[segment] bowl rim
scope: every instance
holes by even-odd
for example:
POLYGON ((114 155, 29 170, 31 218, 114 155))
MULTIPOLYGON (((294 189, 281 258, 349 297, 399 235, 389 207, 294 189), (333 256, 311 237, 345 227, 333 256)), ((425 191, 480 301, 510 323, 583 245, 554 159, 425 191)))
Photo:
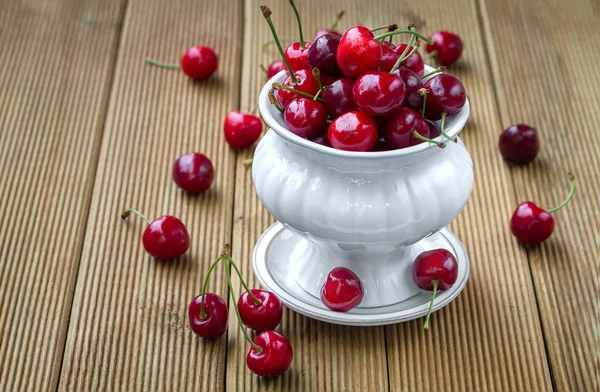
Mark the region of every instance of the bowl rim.
MULTIPOLYGON (((340 150, 324 146, 303 138, 291 132, 277 121, 273 115, 280 114, 270 103, 268 95, 274 82, 282 83, 285 77, 286 71, 282 70, 268 81, 263 87, 259 96, 259 108, 262 118, 269 127, 280 136, 290 142, 313 151, 332 156, 351 158, 377 159, 381 158, 400 157, 414 154, 438 147, 430 143, 421 143, 407 148, 385 151, 377 151, 361 152, 340 150)), ((446 133, 452 137, 457 136, 463 129, 468 119, 470 112, 470 104, 467 96, 465 104, 461 110, 457 114, 447 117, 453 121, 446 128, 446 133)), ((431 72, 435 69, 425 64, 425 73, 431 72)), ((443 142, 444 136, 440 135, 434 140, 443 142)), ((424 79, 425 81, 434 76, 424 79)))

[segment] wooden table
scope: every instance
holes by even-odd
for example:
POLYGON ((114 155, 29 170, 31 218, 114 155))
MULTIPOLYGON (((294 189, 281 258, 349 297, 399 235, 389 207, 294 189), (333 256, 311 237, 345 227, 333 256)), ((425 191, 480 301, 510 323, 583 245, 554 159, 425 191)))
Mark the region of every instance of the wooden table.
MULTIPOLYGON (((458 32, 466 43, 462 61, 450 70, 464 82, 472 103, 472 116, 462 135, 475 163, 475 190, 466 208, 450 226, 469 250, 473 271, 467 287, 453 303, 433 316, 433 330, 423 331, 421 320, 386 327, 356 328, 324 324, 286 310, 280 330, 290 338, 296 352, 292 369, 273 381, 254 377, 245 367, 246 346, 232 319, 228 336, 210 343, 194 336, 188 327, 187 304, 199 291, 205 269, 226 241, 233 243, 233 254, 252 284, 251 252, 258 237, 273 220, 255 196, 250 173, 242 163, 253 151, 232 152, 222 136, 222 120, 229 110, 253 111, 265 78, 258 66, 278 57, 274 49, 260 50, 271 36, 255 1, 162 0, 0 0, 0 252, 0 391, 64 390, 217 391, 599 391, 599 179, 600 40, 600 9, 598 1, 530 0, 338 1, 297 0, 308 34, 329 23, 340 9, 347 10, 341 26, 418 23, 424 33, 443 28, 458 32), (192 236, 192 250, 178 262, 162 263, 148 258, 139 242, 143 226, 140 220, 120 221, 119 214, 124 207, 137 207, 153 218, 168 212, 182 217, 192 236), (550 208, 567 195, 567 170, 573 170, 579 180, 572 205, 556 214, 557 226, 552 238, 539 247, 525 249, 512 238, 507 224, 515 204, 528 198, 550 208), (180 73, 144 65, 145 56, 176 61, 186 47, 201 43, 214 47, 221 58, 218 76, 204 83, 192 83, 180 73), (217 169, 213 189, 197 198, 183 194, 171 181, 171 165, 178 155, 194 150, 208 154, 217 169), (541 135, 542 151, 534 163, 524 167, 509 167, 496 149, 499 131, 517 121, 536 125, 541 135)), ((295 35, 295 21, 286 0, 272 0, 273 18, 283 36, 295 35)), ((225 296, 224 275, 219 271, 210 284, 225 296)))

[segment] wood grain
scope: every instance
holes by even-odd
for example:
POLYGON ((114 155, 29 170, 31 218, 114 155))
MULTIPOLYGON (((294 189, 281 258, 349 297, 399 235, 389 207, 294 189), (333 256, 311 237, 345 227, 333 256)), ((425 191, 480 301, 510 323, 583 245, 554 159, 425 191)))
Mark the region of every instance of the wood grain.
POLYGON ((80 2, 71 0, 41 1, 0 1, 0 148, 0 210, 3 214, 0 229, 0 391, 54 390, 57 385, 74 289, 107 105, 122 12, 122 0, 80 2))

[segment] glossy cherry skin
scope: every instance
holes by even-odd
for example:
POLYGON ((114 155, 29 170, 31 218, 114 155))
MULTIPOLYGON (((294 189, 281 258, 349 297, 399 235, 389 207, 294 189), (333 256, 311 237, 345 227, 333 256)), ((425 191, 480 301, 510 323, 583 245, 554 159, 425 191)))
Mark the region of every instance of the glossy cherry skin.
POLYGON ((311 45, 309 42, 305 42, 305 48, 301 48, 300 42, 294 42, 285 49, 284 54, 288 61, 293 71, 297 71, 303 69, 308 69, 308 64, 307 62, 308 58, 308 51, 311 45))
POLYGON ((196 193, 203 192, 209 189, 213 182, 214 178, 214 169, 209 158, 202 154, 196 153, 191 153, 180 156, 176 161, 173 168, 173 177, 176 184, 182 189, 191 193, 196 193))
POLYGON ((331 30, 326 28, 323 28, 316 31, 313 40, 313 42, 317 40, 320 37, 326 34, 332 34, 341 37, 342 35, 341 33, 335 30, 331 30))
POLYGON ((282 335, 274 331, 263 331, 252 341, 263 350, 258 352, 252 345, 247 355, 246 360, 247 367, 254 373, 260 376, 267 377, 274 377, 282 374, 290 367, 293 357, 293 350, 291 345, 287 339, 282 335))
POLYGON ((338 117, 343 114, 348 112, 357 110, 358 108, 354 102, 353 93, 354 80, 348 77, 344 77, 324 87, 322 94, 322 98, 329 114, 334 118, 338 117))
POLYGON ((429 129, 425 121, 418 112, 406 107, 402 107, 388 116, 384 117, 380 120, 380 132, 387 144, 395 148, 405 148, 423 141, 412 136, 415 131, 425 137, 429 137, 429 129))
POLYGON ((441 131, 439 127, 438 127, 436 123, 430 120, 427 119, 425 120, 429 128, 429 134, 428 138, 433 139, 437 138, 441 135, 441 131))
POLYGON ((464 105, 466 101, 466 92, 462 83, 455 77, 448 74, 442 73, 434 76, 425 82, 424 88, 428 90, 426 101, 426 117, 433 120, 440 120, 442 112, 446 112, 449 116, 458 113, 464 105))
MULTIPOLYGON (((287 76, 282 84, 284 85, 306 93, 313 96, 318 92, 320 88, 316 79, 312 74, 311 70, 307 69, 302 69, 293 73, 299 81, 295 84, 292 83, 291 76, 287 76)), ((281 89, 275 91, 275 96, 280 106, 285 109, 292 100, 293 99, 301 96, 296 93, 281 89)))
POLYGON ((326 126, 327 116, 327 111, 324 105, 312 99, 306 98, 294 98, 284 111, 284 120, 289 131, 301 137, 313 137, 323 132, 326 126))
POLYGON ((377 69, 381 56, 381 52, 380 43, 374 39, 373 33, 367 28, 363 26, 356 26, 351 28, 342 36, 336 55, 336 60, 341 71, 346 75, 352 77, 357 77, 368 71, 377 69))
POLYGON ((353 111, 344 114, 336 118, 328 127, 328 139, 331 146, 337 149, 349 151, 369 151, 374 145, 378 138, 376 121, 366 114, 359 111, 353 111))
POLYGON ((423 83, 421 77, 411 70, 406 68, 401 68, 394 72, 402 79, 404 83, 406 88, 405 97, 403 104, 405 106, 407 106, 416 110, 421 110, 423 103, 423 96, 419 92, 420 89, 423 88, 423 83))
POLYGON ((531 202, 523 202, 515 210, 511 218, 510 225, 513 235, 522 243, 530 245, 534 245, 542 242, 549 238, 554 229, 554 219, 550 213, 531 202))
POLYGON ((382 52, 379 64, 379 70, 385 72, 390 72, 394 66, 399 57, 399 55, 395 52, 393 47, 387 42, 383 42, 381 46, 381 50, 382 52))
POLYGON ((499 148, 504 158, 511 163, 524 164, 531 162, 537 155, 539 151, 539 141, 536 129, 525 124, 517 124, 511 126, 504 130, 500 136, 499 143, 499 148))
POLYGON ((262 123, 259 118, 253 115, 242 113, 238 111, 230 111, 227 115, 224 121, 224 134, 227 141, 232 148, 237 149, 241 149, 248 148, 258 140, 262 131, 262 123))
POLYGON ((206 317, 202 319, 200 314, 202 299, 202 295, 196 296, 189 305, 188 312, 190 326, 193 332, 205 338, 211 339, 215 339, 223 335, 227 329, 228 313, 227 307, 225 301, 218 295, 210 293, 205 293, 205 299, 204 310, 206 317))
POLYGON ((401 107, 405 97, 406 87, 401 78, 394 74, 378 71, 368 71, 357 79, 353 87, 353 94, 354 102, 360 110, 372 116, 381 116, 389 114, 401 107))
POLYGON ((452 253, 445 249, 435 249, 419 254, 414 262, 412 271, 413 279, 417 286, 423 290, 429 291, 433 291, 433 287, 432 280, 438 280, 438 290, 447 290, 455 283, 458 275, 458 265, 456 259, 452 253))
POLYGON ((336 55, 341 38, 340 36, 332 34, 325 34, 312 43, 308 51, 308 56, 307 63, 309 69, 317 68, 322 75, 339 75, 341 72, 337 64, 336 55))
POLYGON ((430 44, 426 43, 425 49, 428 54, 434 51, 438 52, 434 57, 441 66, 448 66, 456 62, 460 57, 462 52, 463 46, 462 42, 459 36, 448 31, 439 31, 431 35, 430 39, 434 41, 434 44, 430 44))
POLYGON ((168 260, 176 258, 186 253, 190 245, 190 240, 188 232, 184 224, 177 217, 166 215, 157 219, 147 226, 143 234, 142 241, 145 250, 152 256, 161 260, 168 260))
MULTIPOLYGON (((423 59, 421 55, 418 51, 415 51, 410 57, 401 63, 400 62, 400 67, 407 68, 411 70, 421 77, 424 75, 424 63, 423 59)), ((393 49, 400 57, 404 51, 407 46, 406 43, 401 43, 393 49)), ((412 50, 412 46, 410 50, 408 51, 412 50)))
POLYGON ((279 324, 282 318, 282 304, 276 295, 272 292, 258 289, 251 289, 252 294, 262 302, 257 305, 248 292, 244 292, 239 298, 237 304, 238 309, 242 322, 248 327, 259 332, 275 329, 279 324))
POLYGON ((188 49, 183 55, 180 62, 181 68, 186 75, 195 80, 200 80, 209 78, 216 70, 218 66, 218 59, 213 49, 206 46, 196 46, 188 49))
POLYGON ((358 306, 362 301, 364 294, 364 290, 360 278, 350 269, 343 267, 336 267, 330 271, 324 284, 321 290, 321 301, 326 307, 334 311, 341 312, 346 312, 358 306))
POLYGON ((270 79, 276 75, 281 71, 286 69, 285 62, 281 59, 273 61, 271 64, 270 63, 267 69, 267 75, 269 79, 270 79))

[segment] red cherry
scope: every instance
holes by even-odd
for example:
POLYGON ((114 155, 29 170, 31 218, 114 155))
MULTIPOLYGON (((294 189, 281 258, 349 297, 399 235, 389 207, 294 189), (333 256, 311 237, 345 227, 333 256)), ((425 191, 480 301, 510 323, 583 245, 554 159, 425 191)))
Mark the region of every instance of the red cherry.
POLYGON ((267 71, 267 75, 269 79, 270 79, 276 75, 281 71, 286 69, 284 61, 280 59, 274 61, 268 66, 267 71))
POLYGON ((347 76, 356 77, 368 71, 377 69, 381 56, 381 52, 380 43, 374 39, 373 33, 367 28, 363 26, 356 26, 349 29, 342 37, 336 55, 338 65, 342 72, 347 76))
POLYGON ((378 71, 369 71, 360 76, 356 81, 353 88, 353 95, 354 101, 360 110, 372 116, 380 116, 389 114, 401 107, 405 96, 406 88, 401 78, 394 74, 378 71))
POLYGON ((344 78, 339 79, 330 84, 325 86, 322 93, 322 98, 325 106, 329 114, 334 118, 338 117, 343 114, 348 112, 357 110, 358 108, 354 102, 353 93, 354 80, 345 76, 344 78))
POLYGON ((394 72, 402 79, 405 85, 406 89, 405 98, 403 104, 405 106, 407 106, 416 110, 421 110, 423 105, 423 96, 419 92, 423 87, 423 83, 421 77, 413 71, 406 68, 401 68, 394 72))
POLYGON ((386 42, 383 42, 381 48, 382 52, 381 57, 379 64, 379 70, 385 72, 390 72, 393 68, 395 64, 399 57, 399 56, 394 50, 394 46, 393 46, 386 42))
MULTIPOLYGON (((400 64, 400 68, 406 68, 411 70, 421 77, 424 75, 424 63, 423 59, 421 55, 417 50, 411 56, 400 64)), ((403 54, 405 49, 406 49, 407 45, 406 43, 401 43, 393 49, 399 56, 403 54)), ((413 47, 411 47, 407 53, 411 51, 413 47)))
POLYGON ((313 41, 315 41, 322 36, 326 34, 332 34, 341 37, 342 35, 341 33, 335 30, 331 30, 326 28, 322 28, 317 30, 314 35, 313 41))
POLYGON ((441 113, 446 112, 449 116, 458 113, 462 108, 466 101, 466 92, 464 87, 460 81, 455 77, 448 74, 442 73, 434 76, 424 84, 424 88, 428 90, 426 101, 426 117, 433 120, 437 120, 441 118, 441 113))
POLYGON ((195 80, 200 80, 209 78, 216 70, 218 66, 218 59, 213 49, 206 46, 196 46, 188 49, 183 55, 180 62, 183 72, 191 78, 195 80))
POLYGON ((377 125, 374 119, 367 115, 359 111, 353 111, 344 114, 336 118, 328 127, 328 139, 332 147, 337 149, 351 151, 369 151, 373 146, 377 140, 377 125))
POLYGON ((227 115, 224 121, 224 134, 227 141, 232 148, 237 149, 243 149, 249 147, 257 141, 262 131, 262 124, 259 118, 253 115, 242 113, 238 111, 230 111, 227 115))
MULTIPOLYGON (((282 85, 293 88, 313 96, 318 92, 320 88, 317 80, 313 75, 311 70, 305 69, 293 72, 298 82, 294 84, 290 75, 285 79, 282 85)), ((293 92, 281 89, 275 91, 276 98, 279 104, 282 108, 286 108, 293 99, 301 97, 301 96, 293 92)))
POLYGON ((260 376, 267 377, 275 377, 285 372, 290 367, 293 357, 293 350, 291 345, 287 339, 282 335, 274 331, 263 331, 253 341, 262 351, 257 351, 255 347, 251 346, 246 358, 246 363, 249 369, 254 373, 260 376))
POLYGON ((427 53, 433 53, 433 56, 441 66, 448 66, 454 63, 460 58, 462 51, 462 42, 459 36, 448 31, 439 31, 431 35, 430 39, 434 41, 434 44, 426 43, 425 49, 427 53))
POLYGON ((535 158, 539 151, 539 141, 536 129, 525 124, 517 124, 509 127, 500 134, 499 146, 501 153, 506 160, 513 163, 524 164, 531 162, 535 158))
POLYGON ((180 156, 176 161, 173 168, 173 177, 176 184, 182 189, 191 193, 196 193, 203 192, 210 188, 214 178, 214 169, 210 160, 205 155, 197 153, 190 153, 180 156))
POLYGON ((215 339, 224 334, 227 329, 228 313, 227 307, 225 301, 218 295, 210 293, 205 293, 204 298, 204 308, 202 309, 202 295, 196 296, 189 305, 188 312, 190 326, 193 332, 205 338, 211 339, 215 339), (204 315, 200 315, 203 310, 204 315))
POLYGON ((327 119, 327 111, 324 105, 313 99, 299 97, 292 100, 284 111, 284 119, 288 130, 297 135, 303 137, 313 137, 323 132, 325 128, 327 119))
POLYGON ((257 304, 249 293, 245 292, 238 298, 237 306, 243 323, 247 326, 259 332, 275 329, 279 324, 282 318, 282 306, 280 301, 276 295, 272 292, 258 289, 250 289, 251 293, 261 302, 257 304))
POLYGON ((414 137, 414 132, 418 132, 422 137, 429 138, 429 127, 419 113, 409 108, 403 107, 388 116, 382 118, 380 122, 380 132, 384 138, 387 144, 395 148, 404 148, 423 142, 414 137))
POLYGON ((352 270, 344 267, 336 267, 330 271, 324 284, 321 290, 321 300, 324 305, 333 311, 344 312, 348 311, 358 306, 361 302, 363 298, 364 292, 361 280, 352 270))
POLYGON ((285 49, 284 54, 288 61, 293 71, 296 71, 309 68, 307 60, 308 60, 308 51, 311 44, 310 42, 305 42, 305 47, 303 48, 301 47, 300 42, 294 42, 285 49))

